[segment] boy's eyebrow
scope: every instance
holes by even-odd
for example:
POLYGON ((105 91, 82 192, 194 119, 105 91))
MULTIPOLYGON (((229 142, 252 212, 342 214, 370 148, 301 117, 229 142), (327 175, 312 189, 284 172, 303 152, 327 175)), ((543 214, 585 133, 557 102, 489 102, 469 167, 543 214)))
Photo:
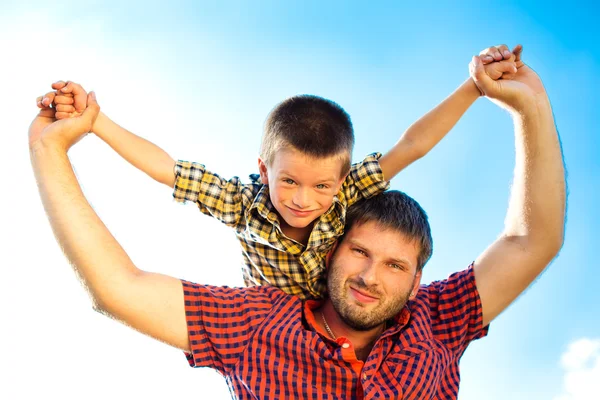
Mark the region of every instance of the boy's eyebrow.
MULTIPOLYGON (((314 180, 323 183, 334 183, 337 181, 332 177, 328 177, 328 178, 316 179, 314 180)), ((282 170, 281 169, 280 174, 288 176, 295 179, 295 174, 294 174, 291 172, 286 170, 282 170)))

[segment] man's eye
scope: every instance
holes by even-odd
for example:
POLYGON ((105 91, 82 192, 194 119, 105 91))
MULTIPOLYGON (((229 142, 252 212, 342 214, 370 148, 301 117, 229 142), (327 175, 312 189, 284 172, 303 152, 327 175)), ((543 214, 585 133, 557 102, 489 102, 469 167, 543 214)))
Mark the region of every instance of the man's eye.
POLYGON ((287 183, 285 184, 289 184, 292 185, 296 183, 291 179, 283 179, 283 182, 287 183))
POLYGON ((352 250, 357 253, 361 255, 365 255, 366 253, 362 250, 357 248, 353 248, 352 250))
POLYGON ((316 185, 316 188, 319 189, 327 189, 328 187, 327 185, 323 184, 320 184, 316 185))

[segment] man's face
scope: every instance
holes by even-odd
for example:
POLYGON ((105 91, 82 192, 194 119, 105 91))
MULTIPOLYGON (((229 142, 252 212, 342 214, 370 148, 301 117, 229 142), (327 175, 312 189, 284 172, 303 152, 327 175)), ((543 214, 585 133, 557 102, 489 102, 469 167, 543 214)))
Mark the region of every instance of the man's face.
POLYGON ((270 198, 274 206, 284 221, 280 221, 294 228, 304 228, 327 211, 330 207, 334 197, 338 192, 344 179, 341 175, 343 160, 338 156, 319 158, 309 157, 294 149, 282 149, 277 153, 269 167, 259 159, 259 166, 262 182, 269 185, 270 198))
POLYGON ((357 330, 369 330, 398 314, 410 298, 412 293, 416 294, 421 278, 421 272, 416 272, 419 247, 414 241, 409 241, 403 234, 391 229, 383 228, 374 222, 368 222, 361 225, 353 227, 339 244, 329 266, 327 283, 329 296, 335 309, 346 324, 357 330))

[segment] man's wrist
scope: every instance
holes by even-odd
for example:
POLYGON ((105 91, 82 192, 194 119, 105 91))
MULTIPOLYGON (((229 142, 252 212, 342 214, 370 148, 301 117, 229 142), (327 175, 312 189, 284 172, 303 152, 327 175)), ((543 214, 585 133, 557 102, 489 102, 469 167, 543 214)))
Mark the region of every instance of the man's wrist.
POLYGON ((59 143, 53 140, 49 140, 42 138, 30 144, 29 148, 31 161, 34 166, 39 163, 45 160, 49 160, 56 157, 63 158, 67 156, 67 150, 59 143))
POLYGON ((517 107, 513 108, 512 112, 514 117, 524 120, 531 120, 543 117, 547 115, 552 115, 552 111, 550 103, 546 93, 544 93, 536 96, 532 96, 527 99, 524 99, 517 107))

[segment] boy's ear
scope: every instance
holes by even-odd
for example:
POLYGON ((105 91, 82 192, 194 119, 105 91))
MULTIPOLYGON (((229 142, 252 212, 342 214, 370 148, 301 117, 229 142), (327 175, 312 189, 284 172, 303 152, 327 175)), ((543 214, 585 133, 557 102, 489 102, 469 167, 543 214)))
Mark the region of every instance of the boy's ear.
POLYGON ((258 159, 258 166, 262 184, 268 185, 268 174, 267 167, 265 163, 260 156, 258 159))
POLYGON ((341 187, 345 181, 349 173, 350 172, 348 172, 340 178, 340 179, 337 183, 336 192, 340 192, 338 191, 342 188, 341 187))

